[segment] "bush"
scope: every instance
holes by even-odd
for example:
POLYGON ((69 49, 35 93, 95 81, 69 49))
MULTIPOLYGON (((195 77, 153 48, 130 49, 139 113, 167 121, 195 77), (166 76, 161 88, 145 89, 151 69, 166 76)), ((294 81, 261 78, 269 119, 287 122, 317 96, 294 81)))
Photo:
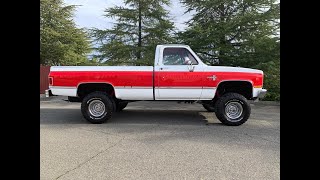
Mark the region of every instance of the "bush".
POLYGON ((270 61, 266 63, 261 63, 254 67, 254 68, 259 69, 264 71, 264 88, 268 90, 268 91, 265 98, 262 100, 280 101, 280 61, 278 60, 276 61, 270 61))

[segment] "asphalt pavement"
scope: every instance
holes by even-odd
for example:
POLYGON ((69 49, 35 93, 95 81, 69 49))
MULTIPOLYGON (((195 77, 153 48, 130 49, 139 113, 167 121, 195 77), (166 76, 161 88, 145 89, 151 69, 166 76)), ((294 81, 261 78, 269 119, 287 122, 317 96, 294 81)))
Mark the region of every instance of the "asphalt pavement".
POLYGON ((40 178, 44 180, 51 179, 164 179, 273 179, 280 179, 280 105, 276 103, 260 103, 252 104, 252 114, 248 121, 241 126, 233 127, 223 125, 218 121, 213 113, 208 112, 199 104, 188 104, 173 102, 150 102, 144 101, 129 103, 127 107, 121 112, 113 114, 113 118, 104 124, 90 124, 82 116, 80 110, 80 103, 73 103, 62 101, 67 97, 55 97, 51 98, 40 98, 40 178))

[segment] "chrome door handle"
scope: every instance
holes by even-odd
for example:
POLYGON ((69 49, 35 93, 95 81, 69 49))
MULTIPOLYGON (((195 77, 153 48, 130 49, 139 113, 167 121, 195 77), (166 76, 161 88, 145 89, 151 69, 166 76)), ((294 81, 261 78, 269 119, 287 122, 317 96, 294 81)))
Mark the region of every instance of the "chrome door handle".
POLYGON ((164 70, 168 69, 168 67, 161 67, 160 70, 164 70))

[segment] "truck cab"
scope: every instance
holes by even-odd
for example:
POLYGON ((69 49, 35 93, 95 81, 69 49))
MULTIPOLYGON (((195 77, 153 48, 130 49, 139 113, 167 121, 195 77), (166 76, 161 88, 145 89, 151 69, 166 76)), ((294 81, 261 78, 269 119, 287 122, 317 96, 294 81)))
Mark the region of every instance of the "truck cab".
POLYGON ((185 45, 158 45, 156 49, 155 62, 154 66, 155 78, 155 100, 205 100, 212 99, 214 95, 212 92, 210 97, 206 97, 206 93, 202 94, 204 85, 204 72, 207 66, 201 60, 192 50, 189 46, 185 45))

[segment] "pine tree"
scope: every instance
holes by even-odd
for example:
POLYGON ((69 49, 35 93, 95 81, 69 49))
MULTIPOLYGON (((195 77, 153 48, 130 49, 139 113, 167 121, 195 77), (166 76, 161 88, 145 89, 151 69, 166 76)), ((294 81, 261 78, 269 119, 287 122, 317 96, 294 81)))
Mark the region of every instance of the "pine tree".
POLYGON ((92 34, 98 47, 97 50, 100 54, 98 56, 101 61, 107 60, 106 63, 113 65, 125 64, 134 65, 152 65, 154 60, 155 48, 157 44, 170 43, 172 40, 171 35, 174 28, 173 23, 169 21, 168 11, 164 9, 163 5, 170 5, 169 0, 124 0, 125 7, 117 6, 105 10, 105 16, 113 18, 118 22, 110 29, 103 30, 99 29, 93 29, 92 34))
POLYGON ((200 0, 182 0, 182 3, 188 8, 187 12, 195 11, 195 15, 188 23, 188 29, 184 32, 180 32, 178 35, 182 43, 189 44, 199 55, 203 59, 211 63, 218 62, 219 65, 240 66, 251 67, 261 62, 265 62, 279 58, 279 45, 280 41, 279 36, 279 18, 280 14, 279 9, 280 3, 277 3, 277 0, 200 0))
POLYGON ((88 36, 83 29, 78 29, 73 21, 72 16, 76 6, 73 5, 65 7, 62 0, 40 0, 40 64, 53 65, 76 65, 88 61, 86 56, 90 51, 90 44, 88 36))

